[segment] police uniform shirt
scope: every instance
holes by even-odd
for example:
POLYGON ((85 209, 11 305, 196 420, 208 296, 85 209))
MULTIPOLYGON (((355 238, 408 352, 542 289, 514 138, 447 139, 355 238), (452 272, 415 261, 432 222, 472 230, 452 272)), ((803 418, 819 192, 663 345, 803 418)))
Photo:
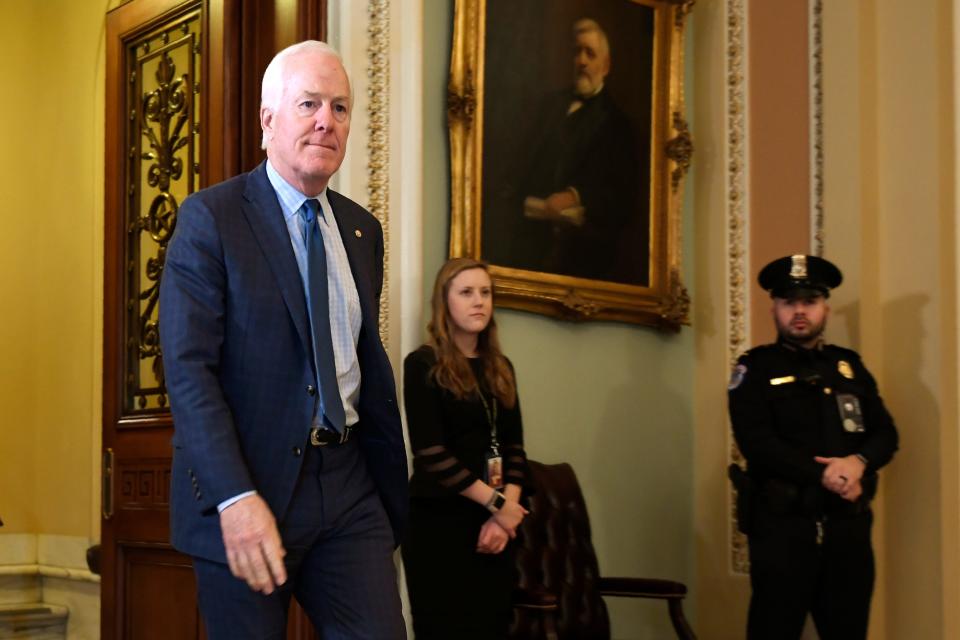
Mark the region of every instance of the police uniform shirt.
POLYGON ((880 398, 875 380, 867 370, 856 352, 833 345, 820 345, 810 350, 782 341, 755 348, 740 356, 729 386, 729 409, 736 442, 748 463, 748 471, 754 479, 776 478, 804 485, 820 485, 824 466, 814 460, 814 456, 837 457, 859 454, 867 460, 866 477, 889 462, 897 448, 898 436, 893 420, 880 398))

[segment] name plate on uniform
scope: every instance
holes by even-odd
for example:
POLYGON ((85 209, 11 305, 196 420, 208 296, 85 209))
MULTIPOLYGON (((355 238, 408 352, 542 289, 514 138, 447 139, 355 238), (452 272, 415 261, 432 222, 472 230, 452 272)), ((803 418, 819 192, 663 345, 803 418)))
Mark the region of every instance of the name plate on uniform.
POLYGON ((769 385, 776 386, 796 382, 796 377, 791 375, 792 376, 787 376, 775 378, 771 378, 769 381, 769 385))

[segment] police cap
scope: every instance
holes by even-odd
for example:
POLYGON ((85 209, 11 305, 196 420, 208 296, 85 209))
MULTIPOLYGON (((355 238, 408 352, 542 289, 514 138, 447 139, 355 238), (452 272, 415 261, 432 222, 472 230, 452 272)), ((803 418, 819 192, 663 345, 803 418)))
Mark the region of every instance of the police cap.
POLYGON ((775 260, 764 267, 759 273, 758 280, 761 287, 770 292, 771 296, 783 298, 794 296, 813 295, 822 295, 829 298, 830 291, 842 283, 842 274, 834 264, 820 257, 808 255, 792 255, 775 260))

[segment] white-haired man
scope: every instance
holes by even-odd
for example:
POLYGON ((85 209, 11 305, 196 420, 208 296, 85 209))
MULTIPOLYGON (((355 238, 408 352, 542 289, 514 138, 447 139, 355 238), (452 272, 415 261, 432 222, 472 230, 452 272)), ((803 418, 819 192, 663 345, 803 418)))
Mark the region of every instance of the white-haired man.
POLYGON ((309 40, 280 51, 264 73, 260 117, 267 160, 251 172, 191 195, 181 206, 162 277, 160 312, 165 371, 175 425, 171 496, 172 544, 193 557, 201 612, 210 638, 283 638, 291 595, 303 606, 323 638, 404 638, 405 634, 392 555, 407 517, 406 463, 392 371, 378 335, 378 312, 383 273, 383 234, 377 220, 359 205, 327 187, 344 159, 353 102, 348 78, 338 54, 324 43, 309 40))

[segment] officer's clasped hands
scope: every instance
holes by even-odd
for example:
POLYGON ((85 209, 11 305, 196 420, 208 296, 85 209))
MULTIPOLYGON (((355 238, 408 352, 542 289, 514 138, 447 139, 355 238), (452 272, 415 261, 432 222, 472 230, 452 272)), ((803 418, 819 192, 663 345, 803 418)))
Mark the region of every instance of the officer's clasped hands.
POLYGON ((815 462, 825 465, 821 481, 824 488, 837 494, 843 498, 852 502, 857 500, 863 491, 860 482, 865 469, 865 463, 855 455, 843 457, 827 457, 815 456, 815 462))

